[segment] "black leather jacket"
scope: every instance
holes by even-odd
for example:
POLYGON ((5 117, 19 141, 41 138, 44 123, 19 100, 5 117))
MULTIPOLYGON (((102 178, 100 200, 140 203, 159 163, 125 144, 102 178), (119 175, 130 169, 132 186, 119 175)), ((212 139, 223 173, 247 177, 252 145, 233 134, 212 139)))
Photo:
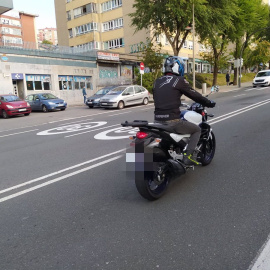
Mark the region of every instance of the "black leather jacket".
POLYGON ((167 74, 159 78, 154 82, 153 93, 154 102, 155 108, 155 113, 154 111, 156 121, 166 121, 170 120, 179 119, 180 115, 180 110, 179 108, 181 104, 181 96, 184 95, 197 102, 207 107, 212 102, 204 97, 199 93, 192 88, 186 80, 182 77, 171 74, 167 74))

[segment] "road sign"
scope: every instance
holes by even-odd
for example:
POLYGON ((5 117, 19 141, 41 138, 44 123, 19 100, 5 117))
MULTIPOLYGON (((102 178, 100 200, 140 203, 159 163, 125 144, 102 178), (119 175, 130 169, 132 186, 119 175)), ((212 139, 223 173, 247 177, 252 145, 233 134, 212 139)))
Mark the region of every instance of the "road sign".
POLYGON ((140 64, 140 74, 144 74, 144 63, 142 61, 140 64))

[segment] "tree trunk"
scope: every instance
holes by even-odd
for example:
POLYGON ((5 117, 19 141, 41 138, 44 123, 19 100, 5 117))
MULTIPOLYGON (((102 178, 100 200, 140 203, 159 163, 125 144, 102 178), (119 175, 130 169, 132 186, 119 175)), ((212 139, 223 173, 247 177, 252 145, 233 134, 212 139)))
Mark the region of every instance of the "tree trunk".
POLYGON ((234 68, 234 76, 233 85, 237 85, 238 81, 237 83, 237 76, 238 78, 237 73, 237 68, 234 68))
POLYGON ((216 62, 214 64, 213 79, 213 85, 217 85, 217 80, 218 70, 218 66, 216 62))

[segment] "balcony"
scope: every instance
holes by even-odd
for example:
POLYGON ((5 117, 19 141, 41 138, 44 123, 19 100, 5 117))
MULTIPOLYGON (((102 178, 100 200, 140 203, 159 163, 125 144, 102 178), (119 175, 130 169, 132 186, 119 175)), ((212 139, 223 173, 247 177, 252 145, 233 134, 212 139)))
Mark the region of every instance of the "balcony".
POLYGON ((1 0, 0 5, 0 14, 2 14, 12 9, 13 9, 13 0, 1 0))

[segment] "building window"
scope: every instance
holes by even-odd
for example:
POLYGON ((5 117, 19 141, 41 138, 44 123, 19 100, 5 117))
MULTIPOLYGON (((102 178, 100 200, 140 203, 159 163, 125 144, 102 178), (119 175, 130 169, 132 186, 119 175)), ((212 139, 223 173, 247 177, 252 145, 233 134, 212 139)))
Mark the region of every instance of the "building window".
POLYGON ((97 12, 96 8, 96 4, 94 3, 89 3, 89 4, 82 6, 78 8, 74 9, 74 18, 75 18, 91 13, 95 13, 97 12))
POLYGON ((75 27, 76 36, 88 33, 89 32, 91 32, 97 30, 97 28, 98 24, 94 22, 92 23, 90 23, 82 25, 81 26, 75 27))
POLYGON ((66 15, 67 13, 67 20, 70 21, 71 19, 71 11, 67 11, 66 15))
POLYGON ((116 39, 104 42, 104 47, 105 51, 107 49, 113 49, 117 48, 124 47, 124 39, 122 38, 118 38, 120 39, 116 39))
POLYGON ((73 38, 73 30, 72 29, 68 29, 69 34, 69 38, 73 38))
POLYGON ((74 76, 60 75, 58 76, 59 86, 59 90, 80 90, 84 87, 89 90, 93 90, 92 83, 91 84, 92 77, 90 76, 74 76))
POLYGON ((51 76, 49 75, 26 75, 26 80, 27 90, 51 90, 51 76))
POLYGON ((101 11, 104 12, 117 8, 121 6, 122 6, 122 0, 112 0, 108 1, 104 3, 101 4, 101 11))
POLYGON ((100 49, 100 43, 98 42, 91 42, 87 43, 78 45, 74 48, 76 48, 76 51, 80 52, 87 51, 95 49, 100 49))
POLYGON ((183 48, 187 48, 187 41, 185 39, 183 46, 183 48))
POLYGON ((103 32, 112 30, 117 29, 123 27, 123 18, 121 18, 113 20, 103 23, 103 32))
POLYGON ((188 45, 188 49, 192 50, 193 48, 193 42, 191 41, 189 41, 188 45))

